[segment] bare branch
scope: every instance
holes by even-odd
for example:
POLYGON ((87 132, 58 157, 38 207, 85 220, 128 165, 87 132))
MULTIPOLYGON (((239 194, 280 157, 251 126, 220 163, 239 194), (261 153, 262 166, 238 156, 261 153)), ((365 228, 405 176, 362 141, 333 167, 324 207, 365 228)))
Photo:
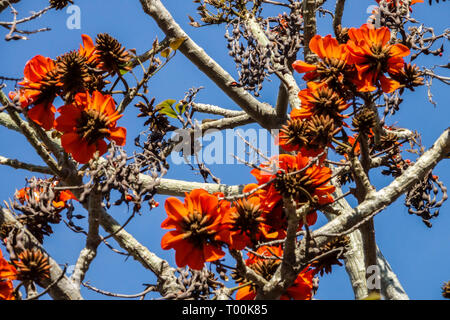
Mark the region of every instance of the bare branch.
POLYGON ((89 217, 89 230, 87 235, 85 248, 83 248, 76 263, 75 267, 74 272, 71 278, 74 283, 79 287, 83 281, 88 270, 92 262, 95 258, 97 254, 97 248, 101 242, 101 238, 99 235, 99 222, 101 214, 102 202, 102 196, 100 192, 95 191, 90 194, 89 199, 88 205, 89 217))
POLYGON ((1 156, 0 157, 0 165, 5 165, 11 167, 15 169, 21 169, 33 172, 41 173, 46 174, 53 175, 53 174, 52 170, 48 167, 31 164, 29 163, 25 163, 15 159, 11 159, 1 156))
POLYGON ((19 223, 13 215, 7 210, 3 208, 0 208, 0 226, 6 223, 14 225, 18 228, 26 233, 28 242, 27 246, 30 248, 35 248, 47 254, 51 268, 50 271, 50 279, 44 279, 38 284, 44 288, 49 288, 48 294, 55 300, 81 300, 83 299, 79 291, 70 279, 65 276, 57 282, 63 272, 59 265, 45 250, 36 238, 31 233, 27 231, 23 225, 19 223))
POLYGON ((188 39, 180 46, 179 50, 206 75, 220 87, 224 93, 228 95, 232 100, 253 118, 257 122, 263 127, 267 129, 274 127, 273 123, 277 120, 274 116, 274 109, 267 104, 260 102, 242 88, 231 86, 235 81, 220 65, 207 55, 205 51, 194 42, 179 25, 164 6, 159 0, 140 0, 143 10, 155 20, 166 36, 178 39, 184 38, 188 39))

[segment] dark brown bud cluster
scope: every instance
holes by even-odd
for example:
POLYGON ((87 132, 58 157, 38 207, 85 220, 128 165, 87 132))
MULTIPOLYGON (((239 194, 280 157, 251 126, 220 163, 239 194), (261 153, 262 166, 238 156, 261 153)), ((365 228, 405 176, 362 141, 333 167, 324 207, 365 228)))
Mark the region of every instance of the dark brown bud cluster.
POLYGON ((51 224, 57 224, 61 222, 61 210, 66 209, 70 212, 74 211, 71 203, 66 203, 63 208, 54 204, 59 201, 58 196, 58 191, 55 190, 55 181, 32 178, 27 181, 27 187, 17 192, 14 201, 10 201, 10 209, 21 212, 18 216, 18 221, 21 222, 42 244, 44 236, 48 236, 53 233, 51 226, 51 224))
POLYGON ((353 119, 352 124, 354 128, 354 131, 361 133, 369 134, 371 129, 375 128, 377 124, 377 115, 372 109, 368 108, 364 108, 356 114, 353 119))
POLYGON ((253 244, 256 244, 259 231, 260 224, 266 220, 263 216, 263 211, 259 205, 247 200, 248 199, 242 199, 244 200, 239 200, 234 203, 236 210, 232 213, 233 226, 232 231, 239 231, 243 234, 247 235, 250 239, 253 244))
POLYGON ((447 299, 450 299, 450 281, 448 282, 446 282, 442 287, 442 296, 447 299))
POLYGON ((118 74, 122 71, 128 71, 132 69, 128 65, 132 57, 130 53, 124 48, 118 40, 106 33, 102 33, 97 35, 96 42, 96 49, 102 63, 103 68, 109 72, 112 75, 118 74))
MULTIPOLYGON (((244 16, 245 14, 250 12, 254 14, 260 11, 262 2, 261 0, 195 0, 192 2, 201 4, 197 8, 197 12, 201 18, 203 25, 216 25, 225 23, 229 23, 233 20, 237 18, 237 16, 244 16)), ((190 16, 189 18, 192 26, 199 27, 202 25, 190 16)))
MULTIPOLYGON (((288 69, 296 59, 298 51, 303 47, 303 18, 299 7, 295 2, 289 14, 285 13, 273 18, 268 18, 269 23, 272 21, 276 23, 275 27, 269 29, 266 33, 267 38, 271 41, 274 47, 273 53, 274 55, 274 61, 288 69)), ((263 30, 268 30, 267 26, 263 26, 263 30)))
POLYGON ((128 163, 128 157, 124 150, 113 143, 109 150, 109 155, 105 157, 107 160, 100 163, 93 163, 90 168, 85 173, 93 178, 93 183, 85 186, 79 198, 80 202, 84 201, 94 188, 103 193, 106 199, 108 209, 111 205, 110 200, 111 190, 117 190, 120 194, 120 198, 113 205, 120 205, 124 202, 128 204, 132 203, 134 212, 139 212, 142 206, 142 201, 148 201, 150 208, 153 208, 155 204, 153 197, 156 193, 156 188, 159 183, 158 177, 156 170, 152 170, 151 175, 152 178, 144 182, 139 176, 144 170, 139 159, 132 163, 128 163))
POLYGON ((66 7, 69 3, 72 4, 74 4, 73 0, 49 0, 49 4, 54 8, 57 10, 61 10, 66 7))
POLYGON ((287 124, 282 127, 281 132, 286 138, 287 140, 286 144, 294 145, 300 148, 304 147, 308 147, 308 149, 322 150, 331 144, 333 137, 342 129, 336 127, 336 122, 328 115, 315 115, 310 118, 304 119, 298 119, 288 120, 287 124))
POLYGON ((423 73, 418 66, 409 63, 404 66, 401 73, 392 75, 392 78, 400 83, 403 87, 399 93, 402 94, 404 88, 410 89, 412 91, 416 90, 414 88, 424 85, 424 78, 422 77, 423 73))
POLYGON ((432 226, 431 220, 439 215, 439 209, 448 198, 447 189, 439 179, 439 178, 430 171, 426 177, 407 192, 405 202, 405 204, 408 208, 409 213, 419 216, 428 227, 432 226), (440 200, 437 199, 440 192, 440 200))
POLYGON ((308 202, 312 204, 317 204, 318 200, 317 196, 311 196, 314 192, 315 188, 313 185, 313 180, 308 176, 301 173, 295 174, 293 172, 289 173, 279 173, 274 183, 274 186, 279 193, 284 197, 296 199, 297 203, 303 204, 308 202))
POLYGON ((148 103, 140 102, 135 105, 140 111, 138 118, 146 118, 144 126, 149 128, 149 130, 156 132, 166 132, 175 130, 175 128, 170 124, 168 119, 166 115, 159 112, 162 108, 162 106, 154 106, 155 98, 154 98, 148 103))
POLYGON ((18 279, 25 281, 34 281, 38 282, 42 280, 50 278, 50 266, 48 258, 43 252, 37 249, 31 250, 26 250, 22 252, 18 255, 18 260, 14 260, 12 261, 14 265, 18 271, 18 279))
POLYGON ((57 58, 56 71, 60 80, 63 84, 62 89, 62 93, 63 97, 66 102, 72 101, 74 96, 79 92, 83 92, 87 89, 87 85, 93 78, 91 75, 91 71, 88 66, 86 58, 78 53, 78 51, 72 51, 57 58))
POLYGON ((313 262, 314 267, 322 277, 324 273, 328 274, 332 272, 332 266, 334 265, 343 266, 339 259, 344 259, 344 255, 347 250, 350 243, 350 240, 348 236, 343 236, 334 239, 319 248, 319 252, 318 254, 321 258, 313 262))
POLYGON ((255 96, 259 96, 259 93, 262 89, 264 81, 269 74, 269 73, 274 71, 271 67, 272 52, 274 51, 274 47, 272 43, 266 45, 262 45, 256 40, 254 38, 252 34, 239 20, 235 20, 231 25, 232 29, 230 34, 227 29, 225 36, 228 42, 227 47, 229 50, 229 55, 234 58, 239 75, 239 80, 237 85, 247 90, 254 92, 255 96))
POLYGON ((163 297, 168 300, 208 300, 215 290, 218 288, 219 282, 214 273, 210 271, 205 268, 201 270, 194 270, 187 268, 184 269, 178 268, 177 271, 179 275, 177 279, 177 282, 182 289, 176 293, 172 293, 163 297))

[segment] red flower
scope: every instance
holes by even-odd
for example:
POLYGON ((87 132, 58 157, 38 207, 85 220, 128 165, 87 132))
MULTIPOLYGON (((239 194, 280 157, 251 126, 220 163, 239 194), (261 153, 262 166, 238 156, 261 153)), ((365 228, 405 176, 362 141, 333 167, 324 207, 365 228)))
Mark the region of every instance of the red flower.
POLYGON ((0 279, 0 300, 15 300, 15 298, 13 294, 14 290, 13 284, 12 281, 1 281, 0 279))
POLYGON ((174 229, 165 234, 162 239, 161 245, 164 250, 174 249, 176 252, 175 256, 177 267, 185 267, 187 264, 191 269, 200 270, 204 267, 205 262, 211 262, 221 259, 225 254, 221 247, 224 240, 226 240, 221 233, 221 225, 223 217, 226 211, 230 209, 230 204, 225 201, 219 202, 217 195, 212 195, 202 189, 197 189, 188 194, 186 193, 184 205, 179 199, 171 197, 166 200, 165 204, 165 208, 168 218, 162 223, 161 227, 165 229, 174 229))
POLYGON ((273 158, 271 163, 262 164, 260 169, 253 169, 251 172, 255 177, 260 185, 264 184, 274 179, 274 185, 278 193, 293 196, 296 201, 302 203, 312 199, 321 205, 333 202, 333 198, 330 194, 334 192, 335 187, 326 183, 331 179, 331 169, 323 166, 314 164, 310 166, 310 159, 298 152, 297 156, 283 154, 273 158), (266 169, 275 166, 277 167, 276 173, 268 173, 266 169), (289 188, 285 188, 287 184, 290 184, 289 188), (301 170, 304 170, 296 174, 295 173, 301 170))
POLYGON ((365 24, 360 29, 351 28, 348 33, 350 39, 346 45, 351 55, 351 60, 355 65, 359 75, 353 80, 357 86, 359 91, 366 92, 375 91, 379 85, 385 93, 391 93, 400 87, 400 83, 392 79, 387 78, 384 74, 397 75, 404 69, 404 57, 410 54, 410 49, 401 44, 389 45, 391 33, 387 27, 375 29, 365 24))
POLYGON ((82 38, 83 45, 80 45, 79 51, 79 54, 85 57, 89 65, 95 68, 99 68, 99 63, 100 63, 96 48, 94 43, 91 37, 83 33, 82 38))
POLYGON ((286 293, 280 297, 280 300, 311 300, 312 298, 313 283, 313 279, 316 273, 314 269, 307 271, 309 268, 305 268, 298 276, 291 287, 288 288, 286 293))
POLYGON ((5 260, 2 254, 1 249, 0 252, 0 280, 15 280, 17 277, 17 272, 16 268, 5 260))
POLYGON ((1 250, 0 251, 0 300, 14 300, 13 289, 13 284, 11 280, 17 279, 17 271, 15 267, 7 262, 3 257, 1 250))
POLYGON ((344 75, 350 71, 348 67, 349 63, 349 53, 345 44, 341 44, 334 38, 330 35, 323 37, 316 35, 310 40, 309 47, 312 52, 316 53, 320 59, 319 64, 309 64, 300 60, 294 62, 292 66, 298 73, 305 73, 304 80, 308 81, 319 80, 321 84, 328 83, 329 85, 342 84, 344 79, 344 75))
POLYGON ((62 115, 56 119, 55 128, 63 133, 61 140, 62 145, 65 151, 72 154, 73 158, 80 163, 88 163, 93 157, 98 150, 100 156, 107 152, 107 145, 104 139, 113 140, 120 146, 125 145, 126 139, 126 129, 122 127, 116 127, 117 121, 122 117, 115 108, 115 103, 111 96, 102 94, 98 91, 94 91, 91 96, 87 93, 80 93, 76 95, 74 103, 62 107, 58 110, 62 115))
MULTIPOLYGON (((283 254, 281 247, 275 246, 268 247, 264 246, 259 248, 256 252, 259 256, 249 253, 249 257, 246 261, 246 265, 252 269, 266 280, 270 280, 281 263, 281 259, 272 259, 275 258, 282 258, 283 254), (262 258, 267 257, 268 259, 262 258)), ((309 270, 309 267, 301 271, 291 287, 290 286, 280 298, 282 300, 311 300, 312 296, 313 283, 312 282, 315 274, 314 270, 309 270)), ((256 287, 251 283, 248 284, 237 291, 236 296, 236 300, 254 300, 256 296, 256 287)))
MULTIPOLYGON (((22 86, 22 87, 19 91, 21 107, 25 108, 31 105, 35 105, 28 111, 28 117, 46 130, 50 130, 53 126, 54 120, 54 115, 56 110, 53 104, 53 99, 57 96, 61 83, 58 81, 55 69, 55 62, 51 59, 38 55, 27 62, 24 71, 24 80, 18 84, 22 86)), ((17 93, 10 93, 10 98, 14 98, 17 93)))

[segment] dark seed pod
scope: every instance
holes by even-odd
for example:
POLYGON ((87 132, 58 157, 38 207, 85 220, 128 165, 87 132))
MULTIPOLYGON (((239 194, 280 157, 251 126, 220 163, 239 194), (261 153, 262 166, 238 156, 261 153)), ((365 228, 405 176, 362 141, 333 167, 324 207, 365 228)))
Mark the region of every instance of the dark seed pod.
POLYGON ((49 0, 49 4, 54 8, 57 10, 61 10, 66 7, 69 3, 72 4, 74 4, 73 0, 49 0))
POLYGON ((354 116, 352 123, 355 132, 356 131, 362 133, 369 134, 371 129, 373 129, 377 124, 377 116, 375 112, 371 109, 367 108, 364 108, 364 109, 354 116))

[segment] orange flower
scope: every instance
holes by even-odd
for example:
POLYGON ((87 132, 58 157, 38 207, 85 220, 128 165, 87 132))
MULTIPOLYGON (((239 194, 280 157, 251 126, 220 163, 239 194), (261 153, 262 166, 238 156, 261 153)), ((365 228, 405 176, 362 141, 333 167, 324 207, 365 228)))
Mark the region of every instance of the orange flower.
POLYGON ((316 273, 314 269, 307 271, 309 268, 305 268, 298 276, 291 287, 288 288, 286 293, 280 297, 280 300, 312 300, 313 283, 313 279, 316 273))
MULTIPOLYGON (((259 256, 249 253, 249 257, 246 261, 246 265, 265 279, 270 280, 281 263, 281 259, 273 259, 274 257, 279 258, 283 257, 283 250, 277 246, 272 246, 270 247, 264 246, 259 248, 256 252, 259 256), (271 258, 269 259, 264 259, 263 257, 271 258)), ((287 289, 285 294, 280 297, 281 300, 311 300, 313 285, 312 280, 315 274, 314 270, 308 270, 309 267, 301 271, 291 287, 287 289)), ((250 284, 244 287, 243 287, 236 292, 236 300, 254 300, 256 296, 256 286, 250 284)))
POLYGON ((225 254, 221 247, 222 241, 226 240, 220 232, 222 220, 226 211, 230 209, 230 204, 225 201, 219 202, 217 195, 212 195, 202 189, 197 189, 188 194, 186 193, 184 204, 178 199, 171 197, 166 200, 165 204, 165 208, 168 218, 162 223, 161 227, 165 229, 176 229, 170 231, 163 236, 161 243, 162 249, 166 250, 173 249, 176 251, 175 256, 177 267, 185 267, 187 264, 191 269, 200 270, 204 267, 204 263, 218 260, 222 258, 225 254))
MULTIPOLYGON (((72 200, 78 200, 73 193, 69 190, 65 190, 63 191, 58 191, 55 198, 52 202, 52 206, 57 209, 63 209, 67 207, 67 201, 72 200)), ((15 198, 19 200, 22 204, 26 201, 29 201, 30 196, 30 187, 26 187, 19 190, 15 192, 15 198)), ((35 201, 39 202, 40 195, 43 190, 42 188, 34 188, 31 193, 35 201)), ((55 187, 58 183, 56 180, 53 184, 55 187)))
POLYGON ((58 201, 53 201, 52 204, 55 208, 63 208, 67 207, 67 201, 72 200, 78 200, 72 192, 68 190, 63 191, 59 192, 58 201))
POLYGON ((99 60, 99 59, 95 45, 91 37, 83 33, 82 38, 83 45, 80 45, 79 51, 78 51, 80 55, 84 56, 86 58, 87 62, 91 67, 98 68, 99 60))
POLYGON ((13 294, 14 289, 12 281, 1 281, 0 279, 0 301, 3 300, 15 300, 15 298, 13 294))
POLYGON ((244 199, 236 201, 231 209, 225 213, 222 221, 223 229, 221 234, 229 245, 231 249, 242 250, 246 247, 252 247, 260 241, 279 239, 286 237, 287 220, 283 211, 282 198, 273 186, 268 187, 256 190, 259 186, 256 184, 249 184, 244 188, 243 193, 248 193, 253 192, 251 195, 244 199))
POLYGON ((316 53, 321 60, 318 64, 313 65, 300 60, 294 62, 292 66, 298 73, 305 73, 304 80, 309 81, 316 80, 320 80, 321 83, 328 83, 332 82, 337 83, 342 83, 344 79, 344 74, 348 72, 349 54, 347 48, 344 44, 339 44, 338 40, 329 35, 322 37, 320 35, 316 35, 310 40, 309 47, 312 52, 316 53))
POLYGON ((16 268, 5 260, 2 254, 1 249, 0 252, 0 280, 15 280, 17 277, 17 272, 16 268))
MULTIPOLYGON (((262 226, 264 222, 263 200, 260 196, 260 192, 256 192, 246 198, 235 201, 233 207, 225 212, 222 222, 223 229, 220 234, 226 239, 231 249, 238 250, 242 250, 246 247, 252 247, 261 239, 262 231, 262 226)), ((255 189, 251 186, 246 186, 243 191, 243 193, 247 193, 255 189)))
MULTIPOLYGON (((28 117, 46 130, 50 130, 53 126, 54 120, 54 115, 56 110, 53 104, 53 99, 57 96, 61 83, 58 81, 56 73, 55 64, 52 59, 38 55, 27 62, 24 71, 24 80, 18 84, 22 86, 22 87, 19 91, 21 107, 25 108, 31 105, 35 105, 28 111, 28 117)), ((17 93, 10 93, 10 98, 14 98, 17 93)))
POLYGON ((262 164, 260 169, 253 169, 251 172, 258 181, 258 184, 264 184, 274 179, 274 186, 278 193, 282 195, 291 196, 299 203, 304 203, 313 200, 321 205, 333 202, 333 198, 330 194, 334 192, 335 187, 326 183, 331 179, 331 169, 323 166, 314 164, 310 166, 310 159, 298 152, 297 156, 283 154, 272 158, 271 163, 262 164), (276 174, 272 174, 264 171, 274 165, 278 167, 276 174))
POLYGON ((17 279, 17 271, 15 267, 7 262, 3 257, 1 250, 0 251, 0 300, 15 300, 13 293, 13 284, 11 280, 17 279))
POLYGON ((357 86, 359 91, 368 92, 376 90, 377 86, 381 86, 382 90, 387 93, 391 93, 400 87, 400 83, 392 79, 387 78, 384 74, 387 73, 391 75, 399 74, 404 69, 404 57, 410 54, 410 49, 401 44, 390 45, 390 30, 386 27, 375 29, 365 23, 360 29, 352 28, 348 32, 350 40, 346 43, 351 56, 351 60, 355 65, 359 75, 353 80, 357 86))
POLYGON ((98 91, 94 91, 91 96, 87 93, 80 93, 75 96, 75 101, 71 104, 64 106, 57 110, 62 114, 55 120, 55 128, 62 133, 61 142, 64 150, 72 155, 74 159, 80 163, 85 163, 89 162, 97 151, 102 155, 107 152, 107 145, 103 138, 114 141, 120 146, 124 146, 126 141, 126 129, 122 127, 116 127, 117 121, 122 117, 115 108, 115 103, 112 97, 108 95, 104 95, 98 91))

